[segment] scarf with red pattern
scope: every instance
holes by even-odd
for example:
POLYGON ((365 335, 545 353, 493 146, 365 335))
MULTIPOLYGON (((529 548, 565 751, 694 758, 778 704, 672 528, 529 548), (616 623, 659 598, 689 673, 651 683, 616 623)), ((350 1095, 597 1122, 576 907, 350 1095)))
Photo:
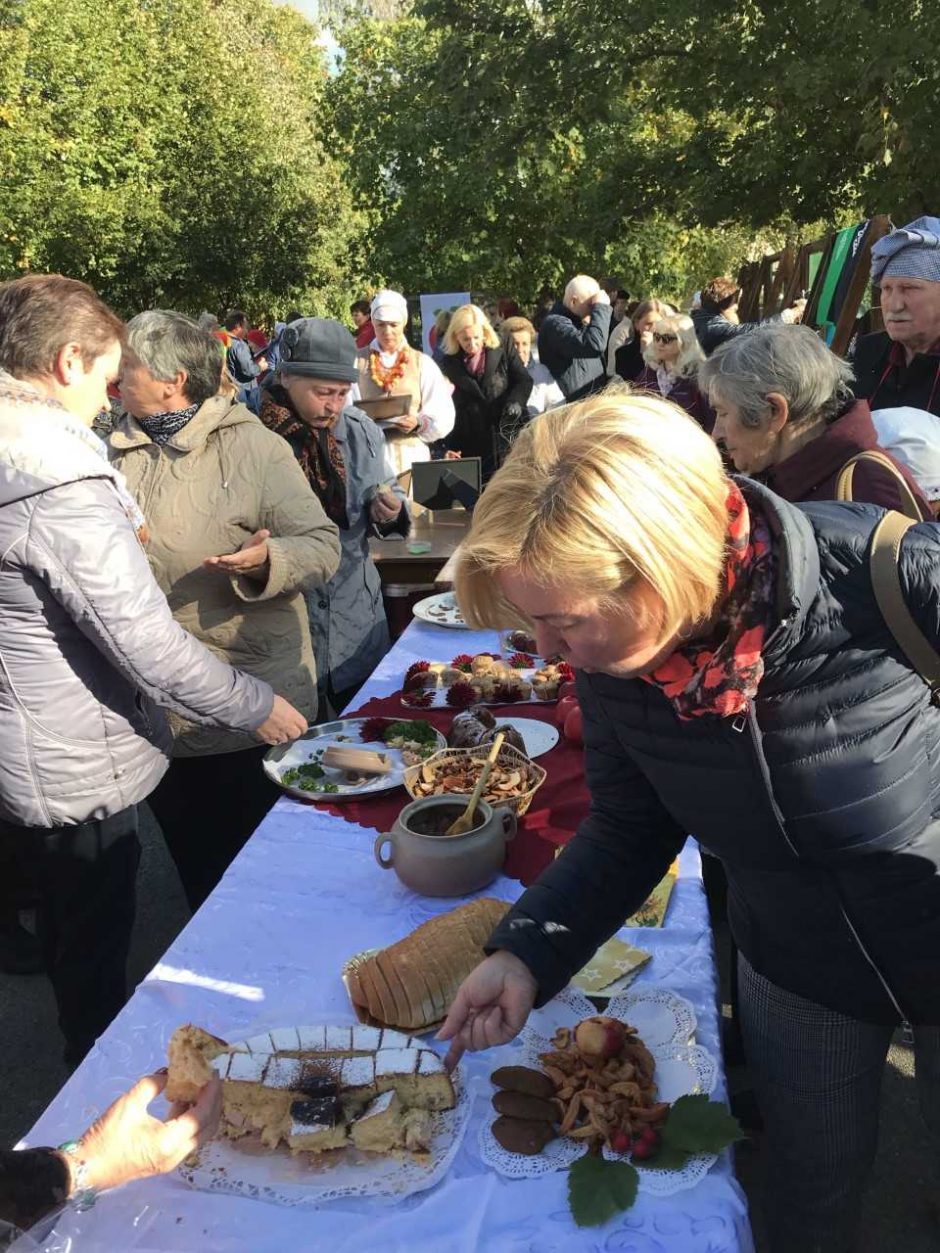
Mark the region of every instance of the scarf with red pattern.
POLYGON ((775 586, 775 563, 768 524, 760 513, 750 511, 738 487, 732 483, 728 497, 729 528, 724 585, 725 597, 718 619, 708 636, 678 648, 652 673, 641 677, 659 688, 672 703, 680 719, 687 720, 701 715, 734 716, 743 713, 756 692, 764 672, 762 649, 772 611, 775 586))

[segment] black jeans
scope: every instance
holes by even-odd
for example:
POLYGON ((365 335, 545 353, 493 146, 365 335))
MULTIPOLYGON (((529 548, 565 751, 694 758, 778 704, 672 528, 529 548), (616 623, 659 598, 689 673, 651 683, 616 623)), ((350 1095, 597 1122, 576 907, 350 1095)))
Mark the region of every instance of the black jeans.
POLYGON ((52 828, 26 827, 0 822, 0 884, 28 885, 37 902, 37 925, 46 969, 56 997, 60 1027, 66 1040, 65 1061, 76 1066, 126 1001, 126 966, 135 912, 135 884, 140 855, 137 808, 133 806, 107 818, 52 828))
POLYGON ((232 753, 176 758, 147 801, 163 831, 165 842, 175 863, 191 910, 196 911, 219 882, 229 865, 280 795, 280 789, 264 775, 261 762, 268 749, 264 745, 232 753))

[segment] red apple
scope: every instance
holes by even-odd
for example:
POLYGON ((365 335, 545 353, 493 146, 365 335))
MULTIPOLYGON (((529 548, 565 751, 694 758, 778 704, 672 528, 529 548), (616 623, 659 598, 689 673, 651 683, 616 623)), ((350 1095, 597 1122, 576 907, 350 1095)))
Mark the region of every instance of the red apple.
POLYGON ((574 695, 568 695, 558 700, 555 717, 557 727, 563 728, 567 718, 573 709, 579 708, 577 697, 574 695))
POLYGON ((610 1017, 598 1015, 582 1020, 574 1029, 574 1040, 576 1048, 584 1057, 608 1059, 618 1056, 622 1049, 626 1038, 625 1025, 618 1020, 610 1017))
POLYGON ((575 745, 583 745, 583 715, 580 706, 576 706, 568 712, 563 728, 565 739, 575 745))

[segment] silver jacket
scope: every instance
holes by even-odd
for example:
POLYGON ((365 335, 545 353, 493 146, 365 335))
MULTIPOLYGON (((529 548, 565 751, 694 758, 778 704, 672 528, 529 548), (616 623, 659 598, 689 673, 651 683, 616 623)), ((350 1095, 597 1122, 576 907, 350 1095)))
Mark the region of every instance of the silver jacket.
POLYGON ((253 731, 268 717, 274 700, 271 687, 222 663, 176 623, 153 576, 122 497, 123 483, 62 408, 0 375, 0 819, 24 826, 51 827, 107 817, 147 797, 168 767, 170 735, 159 704, 198 724, 253 731))

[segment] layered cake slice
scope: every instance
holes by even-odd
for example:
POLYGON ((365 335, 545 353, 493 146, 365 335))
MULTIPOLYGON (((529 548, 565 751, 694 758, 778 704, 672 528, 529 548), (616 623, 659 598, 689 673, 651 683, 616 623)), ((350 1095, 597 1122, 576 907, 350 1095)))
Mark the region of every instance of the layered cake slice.
POLYGON ((332 1095, 293 1101, 290 1106, 291 1126, 285 1138, 292 1151, 323 1152, 331 1149, 344 1147, 348 1141, 346 1117, 338 1097, 335 1084, 332 1095))
POLYGON ((374 1099, 350 1128, 351 1138, 356 1147, 363 1150, 382 1153, 401 1148, 417 1152, 426 1151, 430 1147, 433 1131, 431 1115, 426 1109, 407 1109, 396 1091, 388 1090, 374 1099))
POLYGON ((428 1049, 381 1049, 373 1055, 346 1059, 342 1064, 340 1075, 340 1092, 354 1101, 363 1101, 393 1089, 405 1105, 417 1108, 438 1110, 454 1108, 455 1101, 453 1086, 439 1057, 428 1049))

